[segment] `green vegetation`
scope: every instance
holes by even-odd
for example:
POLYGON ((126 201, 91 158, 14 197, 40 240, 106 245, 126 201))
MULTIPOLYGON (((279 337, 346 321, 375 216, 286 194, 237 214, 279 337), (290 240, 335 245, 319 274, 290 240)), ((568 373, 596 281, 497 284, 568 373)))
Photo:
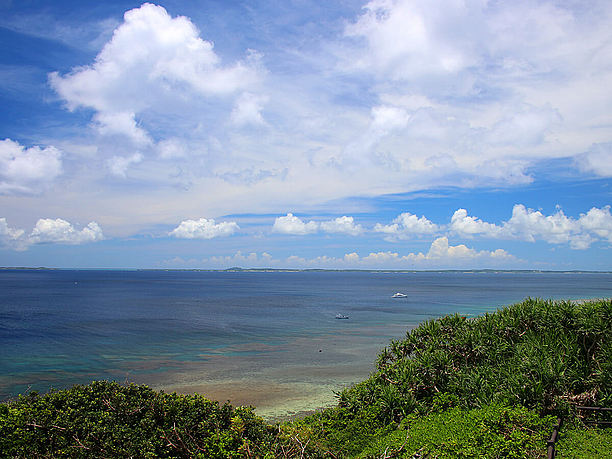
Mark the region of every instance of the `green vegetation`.
POLYGON ((2 406, 0 414, 0 449, 7 457, 81 457, 104 456, 127 457, 241 457, 251 448, 256 451, 259 445, 264 445, 271 440, 270 428, 248 408, 233 409, 229 404, 221 406, 200 396, 182 396, 154 391, 145 386, 125 386, 101 381, 85 386, 75 386, 69 390, 54 392, 41 396, 34 393, 20 398, 17 402, 2 406))
POLYGON ((529 456, 538 457, 543 451, 541 437, 532 432, 550 432, 555 417, 549 416, 543 418, 523 407, 510 408, 498 405, 491 405, 481 409, 466 410, 455 408, 439 413, 434 413, 421 417, 410 415, 400 424, 398 429, 379 439, 361 452, 360 457, 378 457, 408 453, 410 458, 415 451, 424 456, 457 458, 458 457, 486 457, 494 454, 500 457, 520 457, 529 456))
POLYGON ((559 457, 593 459, 599 459, 612 458, 612 428, 603 429, 599 428, 587 428, 573 427, 570 429, 564 429, 557 446, 557 453, 559 457))
POLYGON ((583 428, 575 416, 572 402, 612 407, 612 300, 581 303, 529 300, 474 319, 453 315, 424 323, 379 353, 376 371, 365 381, 339 393, 337 406, 281 426, 269 426, 250 409, 221 406, 200 396, 184 396, 156 392, 144 386, 121 386, 115 383, 98 382, 40 396, 34 393, 0 407, 0 452, 7 457, 89 457, 94 456, 151 457, 415 457, 542 457, 557 415, 572 420, 561 437, 560 452, 566 457, 583 457, 576 451, 586 451, 594 457, 604 457, 610 443, 610 432, 583 428))

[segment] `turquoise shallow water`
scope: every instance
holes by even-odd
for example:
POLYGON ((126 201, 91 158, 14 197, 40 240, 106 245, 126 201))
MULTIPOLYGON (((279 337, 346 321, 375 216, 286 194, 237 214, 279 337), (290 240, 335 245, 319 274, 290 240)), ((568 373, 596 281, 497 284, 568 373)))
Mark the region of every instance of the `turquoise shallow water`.
POLYGON ((580 299, 612 296, 612 274, 598 273, 421 272, 417 273, 323 272, 244 272, 1 270, 0 275, 0 399, 6 399, 28 390, 44 391, 102 378, 150 384, 154 387, 183 392, 203 392, 219 399, 229 398, 238 403, 254 403, 268 416, 310 409, 333 401, 333 391, 366 377, 380 348, 426 319, 456 312, 465 315, 477 315, 529 297, 580 299), (405 293, 408 298, 390 298, 396 291, 405 293), (336 313, 349 316, 349 320, 335 320, 336 313))

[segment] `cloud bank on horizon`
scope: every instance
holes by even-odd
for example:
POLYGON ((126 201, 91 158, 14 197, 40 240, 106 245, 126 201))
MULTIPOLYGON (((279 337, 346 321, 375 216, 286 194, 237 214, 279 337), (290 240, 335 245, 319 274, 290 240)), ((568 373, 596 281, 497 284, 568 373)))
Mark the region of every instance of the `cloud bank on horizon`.
MULTIPOLYGON (((288 6, 269 0, 214 9, 208 2, 149 3, 136 7, 113 5, 90 10, 63 0, 52 6, 2 4, 0 26, 27 53, 21 61, 8 51, 2 54, 0 93, 8 102, 0 142, 0 243, 11 262, 50 244, 85 246, 146 238, 165 246, 157 258, 143 257, 142 266, 173 264, 197 267, 270 262, 270 266, 381 267, 422 266, 571 267, 612 269, 604 253, 612 242, 609 183, 612 176, 612 32, 612 4, 601 0, 585 4, 554 1, 487 2, 376 0, 324 7, 314 2, 288 6), (450 190, 461 190, 467 202, 427 208, 438 194, 442 203, 450 190), (478 198, 482 190, 505 197, 506 209, 478 198), (577 250, 595 258, 576 260, 577 250), (36 47, 55 51, 44 58, 36 47), (77 230, 71 222, 92 222, 77 230), (534 189, 527 202, 522 190, 534 189), (199 257, 190 256, 198 242, 199 257), (474 206, 480 217, 467 213, 474 206), (34 227, 30 233, 16 227, 34 227)), ((128 265, 139 253, 136 243, 131 256, 114 260, 116 266, 128 265)), ((57 263, 41 254, 40 265, 57 263)))

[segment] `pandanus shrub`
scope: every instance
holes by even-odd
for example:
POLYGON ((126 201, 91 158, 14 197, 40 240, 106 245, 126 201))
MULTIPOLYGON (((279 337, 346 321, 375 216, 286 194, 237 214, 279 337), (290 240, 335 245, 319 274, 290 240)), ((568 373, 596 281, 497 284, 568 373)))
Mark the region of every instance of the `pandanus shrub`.
POLYGON ((415 401, 413 409, 426 412, 434 397, 441 393, 453 394, 459 397, 464 408, 473 408, 496 402, 521 405, 545 413, 552 413, 563 408, 565 402, 587 393, 590 400, 607 406, 611 404, 611 386, 610 382, 612 322, 612 300, 603 300, 581 303, 527 299, 521 303, 503 308, 499 311, 470 319, 455 314, 428 321, 408 332, 405 339, 392 342, 379 356, 377 370, 368 381, 345 391, 339 399, 350 400, 353 407, 370 405, 373 400, 389 400, 390 392, 415 401), (375 394, 387 394, 382 398, 375 394))

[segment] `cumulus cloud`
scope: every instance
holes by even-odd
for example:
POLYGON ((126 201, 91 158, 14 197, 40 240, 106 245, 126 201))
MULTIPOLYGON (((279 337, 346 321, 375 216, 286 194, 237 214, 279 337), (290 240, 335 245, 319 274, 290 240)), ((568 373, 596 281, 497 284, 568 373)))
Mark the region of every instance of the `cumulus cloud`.
POLYGON ((171 236, 187 239, 210 239, 225 236, 230 236, 236 231, 240 229, 236 222, 225 222, 215 223, 214 219, 201 218, 198 220, 187 220, 183 221, 173 230, 168 234, 171 236))
POLYGON ((391 240, 402 239, 408 239, 416 236, 435 233, 440 230, 439 226, 429 220, 424 216, 419 217, 406 211, 393 220, 392 224, 388 225, 383 225, 378 222, 375 226, 373 231, 383 233, 391 240))
POLYGON ((410 213, 402 213, 388 225, 378 223, 373 227, 374 231, 385 235, 385 239, 392 242, 403 239, 409 239, 429 234, 446 233, 471 239, 480 238, 529 241, 528 242, 542 241, 552 244, 566 244, 575 249, 585 249, 590 247, 594 242, 604 240, 612 243, 612 216, 609 205, 599 209, 594 207, 577 218, 566 216, 561 208, 549 216, 540 211, 528 208, 520 203, 513 206, 511 218, 498 224, 485 221, 475 216, 469 215, 467 210, 462 208, 455 210, 448 225, 433 223, 424 216, 419 217, 410 213))
POLYGON ((447 237, 441 237, 434 240, 426 257, 426 258, 432 260, 436 259, 447 260, 472 260, 477 259, 500 260, 512 260, 515 258, 503 249, 497 249, 493 251, 478 251, 462 244, 455 246, 450 246, 447 237))
POLYGON ((87 226, 80 230, 76 230, 72 224, 62 219, 39 219, 36 224, 29 237, 30 243, 50 243, 73 244, 80 244, 99 241, 104 239, 102 231, 99 225, 95 222, 90 222, 87 226))
POLYGON ((498 249, 491 251, 484 250, 480 251, 470 248, 462 244, 454 246, 450 245, 447 237, 439 237, 433 241, 427 253, 411 253, 404 255, 389 251, 383 252, 373 252, 364 257, 360 258, 352 254, 351 260, 358 264, 379 267, 391 266, 416 267, 424 267, 467 266, 477 267, 490 266, 502 266, 506 263, 515 263, 520 261, 503 249, 498 249))
MULTIPOLYGON (((193 99, 230 95, 250 88, 259 80, 261 73, 258 54, 251 51, 245 60, 224 66, 213 48, 213 43, 201 38, 198 30, 191 20, 182 16, 172 18, 162 6, 146 3, 139 7, 126 12, 122 23, 115 29, 111 40, 106 43, 92 64, 75 68, 65 76, 55 72, 49 75, 50 85, 65 101, 70 111, 82 107, 94 109, 93 125, 101 135, 121 136, 131 141, 133 145, 141 147, 152 144, 151 134, 142 122, 144 112, 147 119, 155 118, 151 113, 168 113, 177 104, 183 103, 183 110, 193 99)), ((243 122, 258 121, 262 100, 251 95, 239 100, 238 104, 241 108, 236 116, 243 122)))
POLYGON ((332 220, 328 221, 321 222, 320 226, 322 231, 329 233, 336 233, 345 234, 349 235, 356 236, 363 233, 363 229, 361 225, 355 223, 353 217, 346 216, 342 216, 332 220))
POLYGON ((276 233, 296 235, 304 235, 316 233, 318 231, 319 227, 318 223, 314 221, 310 221, 306 223, 291 213, 289 213, 285 216, 276 218, 272 228, 272 231, 276 233))
POLYGON ((26 148, 17 142, 10 139, 0 140, 0 193, 9 193, 20 192, 29 193, 36 192, 56 179, 62 172, 61 152, 53 146, 43 148, 36 146, 26 148))
POLYGON ((75 245, 100 241, 104 239, 103 231, 96 222, 91 222, 81 230, 77 230, 72 224, 62 219, 39 219, 29 235, 22 229, 17 229, 9 227, 5 218, 0 218, 0 242, 3 246, 17 250, 25 250, 30 246, 34 244, 40 244, 51 243, 75 245))
POLYGON ((523 204, 518 204, 513 207, 511 218, 499 225, 493 223, 489 223, 468 215, 466 209, 458 209, 453 215, 449 229, 456 234, 469 237, 479 236, 495 239, 514 239, 532 242, 540 240, 553 244, 569 244, 572 249, 587 249, 594 241, 604 239, 612 243, 612 217, 609 206, 602 208, 593 208, 585 214, 581 214, 578 219, 566 216, 561 209, 551 215, 545 215, 540 211, 526 208, 523 204))
POLYGON ((320 231, 332 234, 344 234, 354 236, 362 234, 364 230, 360 224, 355 223, 354 218, 350 216, 342 216, 331 220, 319 222, 312 221, 306 222, 289 212, 286 216, 276 218, 272 228, 272 232, 276 233, 298 235, 306 235, 316 233, 320 231))
POLYGON ((446 237, 440 237, 433 241, 427 253, 409 253, 404 255, 390 251, 372 252, 364 256, 351 252, 339 257, 326 255, 322 255, 312 258, 307 258, 297 255, 291 255, 284 258, 277 258, 265 252, 261 254, 254 252, 244 254, 239 251, 233 255, 208 257, 198 262, 191 260, 187 261, 180 258, 169 260, 164 264, 176 266, 191 266, 201 263, 205 267, 226 268, 234 266, 249 267, 266 267, 306 269, 311 268, 344 269, 410 269, 462 267, 467 268, 500 267, 516 266, 523 262, 501 248, 491 251, 484 250, 479 251, 463 245, 451 246, 446 237))
POLYGON ((475 267, 494 266, 502 266, 506 263, 515 263, 521 261, 501 248, 492 251, 484 250, 479 251, 462 244, 454 246, 450 245, 447 237, 439 237, 433 241, 427 253, 410 253, 406 255, 400 255, 394 252, 385 252, 371 253, 361 261, 367 264, 379 265, 392 264, 398 265, 398 263, 440 267, 449 266, 471 266, 475 267))
POLYGON ((572 242, 572 236, 579 236, 580 228, 580 224, 573 219, 566 216, 560 208, 555 214, 547 216, 543 215, 542 212, 531 209, 527 209, 524 205, 515 205, 512 212, 512 216, 504 225, 504 230, 514 237, 526 240, 533 243, 537 238, 556 244, 572 242))
POLYGON ((603 239, 605 239, 612 244, 612 215, 610 211, 610 206, 606 206, 603 208, 592 207, 586 214, 582 214, 579 219, 579 223, 583 229, 590 232, 603 239))
POLYGON ((494 224, 482 221, 476 217, 469 216, 466 209, 457 209, 451 218, 450 230, 459 235, 466 236, 484 235, 487 237, 495 237, 502 233, 502 229, 494 224))

